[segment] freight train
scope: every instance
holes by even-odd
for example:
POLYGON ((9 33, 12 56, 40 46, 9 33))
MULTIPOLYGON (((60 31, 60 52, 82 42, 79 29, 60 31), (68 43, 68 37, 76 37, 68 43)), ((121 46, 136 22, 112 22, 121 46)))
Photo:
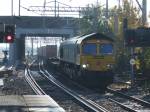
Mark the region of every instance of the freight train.
MULTIPOLYGON (((109 84, 113 82, 114 73, 113 72, 114 67, 115 63, 115 59, 114 40, 111 38, 103 34, 99 33, 94 33, 86 35, 80 36, 79 36, 68 39, 60 43, 60 45, 57 49, 57 51, 53 49, 56 49, 56 46, 50 47, 51 46, 45 47, 43 47, 47 50, 40 49, 42 50, 38 52, 41 53, 41 51, 45 51, 49 52, 48 55, 52 51, 51 55, 46 56, 46 58, 52 58, 48 61, 52 64, 56 64, 59 69, 72 79, 78 81, 86 83, 88 83, 88 85, 103 87, 105 87, 109 84), (56 51, 57 53, 57 59, 55 60, 54 61, 52 57, 56 56, 56 51)), ((43 56, 45 57, 45 52, 43 56)), ((57 66, 52 66, 55 67, 57 66)))
POLYGON ((113 79, 114 75, 113 70, 115 63, 115 58, 114 51, 115 53, 114 46, 114 40, 111 38, 103 34, 99 33, 93 33, 87 35, 74 37, 70 39, 64 41, 60 44, 58 57, 59 61, 59 65, 60 69, 66 73, 67 73, 70 78, 77 80, 81 80, 89 83, 93 85, 103 85, 104 87, 113 82, 113 79))
POLYGON ((38 56, 38 58, 43 60, 45 62, 49 59, 57 56, 57 45, 45 45, 47 46, 43 46, 39 48, 38 48, 37 52, 38 56))

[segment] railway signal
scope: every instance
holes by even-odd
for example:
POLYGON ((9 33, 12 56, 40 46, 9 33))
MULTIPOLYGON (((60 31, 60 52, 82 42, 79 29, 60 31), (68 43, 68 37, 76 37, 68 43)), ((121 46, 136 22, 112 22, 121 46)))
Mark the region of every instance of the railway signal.
POLYGON ((6 35, 4 40, 6 44, 7 43, 13 43, 14 41, 14 35, 8 35, 10 34, 6 35))
POLYGON ((4 43, 13 43, 14 42, 15 32, 15 25, 5 25, 5 28, 4 33, 5 31, 4 43))
POLYGON ((125 32, 125 40, 126 46, 137 47, 143 47, 150 46, 150 36, 149 38, 150 34, 150 28, 139 28, 135 29, 127 29, 125 32))
POLYGON ((133 46, 137 43, 137 39, 135 35, 135 30, 131 29, 129 29, 125 31, 125 42, 126 46, 133 46))
POLYGON ((15 25, 6 24, 0 23, 0 43, 13 43, 14 42, 15 34, 15 25))

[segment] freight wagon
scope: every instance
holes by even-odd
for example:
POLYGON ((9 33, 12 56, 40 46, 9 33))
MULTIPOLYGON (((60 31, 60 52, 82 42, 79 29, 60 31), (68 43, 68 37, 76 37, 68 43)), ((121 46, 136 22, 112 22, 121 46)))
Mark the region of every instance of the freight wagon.
POLYGON ((57 46, 55 45, 46 45, 48 46, 43 46, 39 48, 38 49, 38 55, 39 59, 45 60, 49 60, 47 59, 55 57, 57 56, 57 46))

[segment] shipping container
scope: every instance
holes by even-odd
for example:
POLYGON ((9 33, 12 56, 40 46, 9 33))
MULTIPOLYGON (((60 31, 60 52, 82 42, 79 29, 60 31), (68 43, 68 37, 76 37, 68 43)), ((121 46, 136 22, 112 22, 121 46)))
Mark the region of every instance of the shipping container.
POLYGON ((52 58, 57 56, 57 45, 46 45, 48 46, 43 46, 39 48, 38 49, 38 55, 39 57, 47 60, 47 59, 52 58))

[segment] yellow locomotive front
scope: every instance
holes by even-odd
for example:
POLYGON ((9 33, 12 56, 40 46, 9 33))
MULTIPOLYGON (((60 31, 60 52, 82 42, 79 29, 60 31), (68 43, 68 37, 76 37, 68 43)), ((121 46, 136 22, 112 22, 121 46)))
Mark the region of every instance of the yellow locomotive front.
POLYGON ((68 76, 72 79, 78 80, 87 84, 88 81, 88 84, 104 87, 105 87, 109 84, 112 83, 114 74, 113 75, 112 69, 113 71, 113 66, 115 62, 114 55, 114 48, 113 44, 114 42, 112 38, 106 36, 106 35, 99 33, 92 33, 92 34, 76 37, 73 38, 65 41, 60 45, 60 67, 62 70, 63 71, 68 74, 68 76))
MULTIPOLYGON (((92 82, 89 84, 96 86, 98 86, 102 88, 105 87, 113 82, 114 72, 113 74, 114 63, 115 65, 114 47, 113 40, 101 37, 100 38, 98 34, 98 37, 87 39, 83 40, 80 47, 81 54, 80 55, 80 65, 82 73, 83 79, 89 82, 92 82)), ((102 36, 104 35, 99 35, 102 36)))
POLYGON ((115 61, 114 54, 113 45, 112 41, 107 40, 103 40, 94 39, 90 40, 83 41, 80 49, 81 51, 80 63, 82 68, 83 69, 87 71, 105 72, 112 71, 114 66, 115 61))

